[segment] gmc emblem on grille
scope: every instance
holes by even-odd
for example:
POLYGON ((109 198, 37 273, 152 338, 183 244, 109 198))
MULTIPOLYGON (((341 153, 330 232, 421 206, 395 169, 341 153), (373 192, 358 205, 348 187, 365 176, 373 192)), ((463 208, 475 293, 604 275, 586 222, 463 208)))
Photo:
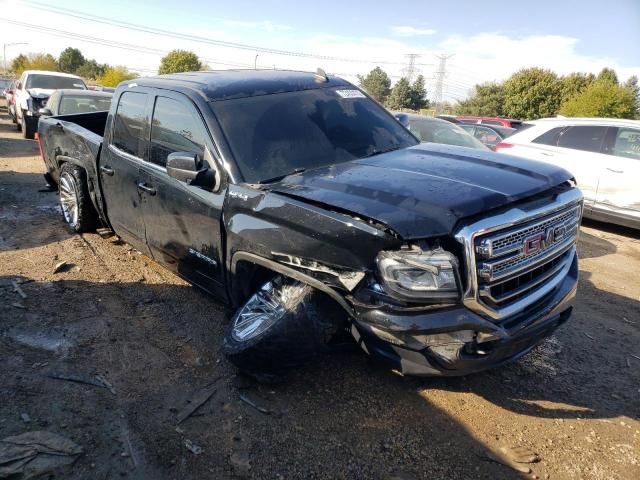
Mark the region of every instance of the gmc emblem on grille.
POLYGON ((549 247, 563 238, 566 232, 566 227, 563 225, 554 225, 556 226, 551 226, 545 229, 545 231, 531 236, 524 239, 523 244, 523 252, 525 256, 533 255, 534 254, 549 247))

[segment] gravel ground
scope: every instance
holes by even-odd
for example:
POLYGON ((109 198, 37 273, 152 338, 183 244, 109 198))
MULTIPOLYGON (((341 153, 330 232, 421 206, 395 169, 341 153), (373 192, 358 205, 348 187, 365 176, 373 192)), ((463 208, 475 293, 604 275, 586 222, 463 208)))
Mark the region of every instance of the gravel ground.
POLYGON ((638 479, 640 474, 640 233, 599 224, 586 223, 580 235, 581 281, 573 318, 528 357, 510 366, 460 379, 408 379, 373 367, 362 352, 334 355, 291 375, 287 383, 265 387, 239 376, 218 350, 230 311, 123 243, 94 234, 70 235, 61 221, 55 193, 43 192, 42 165, 35 142, 21 139, 0 104, 0 379, 0 438, 35 430, 46 430, 70 438, 84 449, 73 465, 55 469, 51 479, 159 479, 280 478, 467 479, 471 478, 638 479), (522 447, 536 453, 540 461, 524 466, 532 472, 521 473, 494 460, 507 458, 502 447, 522 447), (209 387, 210 399, 181 424, 176 417, 209 387), (114 390, 52 378, 62 376, 95 379, 96 374, 107 380, 114 390), (26 299, 13 290, 12 280, 19 282, 26 299), (64 260, 66 267, 54 275, 53 267, 64 260))

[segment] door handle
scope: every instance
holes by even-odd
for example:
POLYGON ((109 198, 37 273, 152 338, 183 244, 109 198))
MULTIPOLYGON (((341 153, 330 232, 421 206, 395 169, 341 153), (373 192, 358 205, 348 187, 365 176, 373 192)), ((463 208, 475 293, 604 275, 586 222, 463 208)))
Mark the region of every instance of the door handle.
POLYGON ((105 175, 112 176, 114 175, 114 171, 112 168, 105 166, 101 166, 100 169, 105 175))
POLYGON ((607 167, 606 170, 607 170, 614 173, 620 173, 618 174, 624 173, 624 170, 618 170, 611 168, 607 167))
POLYGON ((152 187, 146 184, 146 183, 141 182, 137 184, 138 189, 152 196, 156 194, 156 190, 152 187))

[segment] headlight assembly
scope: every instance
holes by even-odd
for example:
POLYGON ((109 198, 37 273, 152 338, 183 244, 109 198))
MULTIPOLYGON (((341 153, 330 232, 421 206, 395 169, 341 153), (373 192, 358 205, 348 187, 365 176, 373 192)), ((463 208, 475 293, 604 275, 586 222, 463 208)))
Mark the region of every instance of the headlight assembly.
POLYGON ((401 299, 411 301, 451 301, 460 298, 458 263, 454 255, 438 247, 436 250, 424 251, 419 249, 395 251, 381 251, 376 259, 382 283, 388 293, 401 299))

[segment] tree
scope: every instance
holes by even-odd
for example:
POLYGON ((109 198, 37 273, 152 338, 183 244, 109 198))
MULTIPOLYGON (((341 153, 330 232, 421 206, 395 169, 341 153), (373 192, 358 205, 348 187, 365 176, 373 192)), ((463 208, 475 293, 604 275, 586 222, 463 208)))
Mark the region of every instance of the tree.
POLYGON ((127 80, 133 79, 138 77, 138 75, 132 72, 129 72, 127 68, 123 66, 116 66, 112 67, 110 66, 105 69, 104 73, 97 78, 96 81, 99 85, 111 87, 115 87, 121 82, 127 80))
POLYGON ((622 86, 627 89, 632 93, 635 100, 636 119, 640 116, 640 88, 638 84, 638 77, 633 74, 622 86))
POLYGON ((51 54, 37 53, 35 54, 29 54, 28 56, 27 69, 31 70, 35 70, 58 71, 58 64, 55 58, 51 54))
POLYGON ((410 101, 409 108, 415 110, 419 110, 423 108, 427 108, 429 106, 429 102, 426 97, 427 93, 425 86, 425 81, 423 75, 419 75, 411 86, 410 91, 410 101))
POLYGON ((29 61, 26 55, 20 54, 12 60, 10 69, 17 78, 23 73, 23 71, 28 69, 28 63, 29 61))
POLYGON ((525 119, 534 119, 552 116, 558 112, 561 100, 561 84, 556 74, 550 70, 534 67, 518 71, 505 81, 504 86, 505 99, 504 106, 504 112, 506 116, 525 119))
POLYGON ((504 109, 505 93, 503 84, 492 82, 488 82, 475 85, 471 97, 465 100, 460 101, 455 109, 456 113, 460 115, 489 116, 494 117, 499 117, 504 115, 504 109))
POLYGON ((588 74, 580 72, 575 72, 560 78, 561 86, 561 96, 562 100, 561 103, 565 102, 576 95, 580 93, 588 86, 595 81, 595 76, 591 73, 588 74))
POLYGON ((380 103, 385 103, 391 91, 391 81, 388 75, 380 67, 376 67, 368 73, 365 77, 358 75, 359 86, 367 92, 372 97, 380 103))
POLYGON ((76 73, 79 68, 85 63, 85 59, 80 50, 72 47, 69 47, 62 51, 58 59, 58 67, 61 72, 72 73, 76 73))
POLYGON ((616 73, 615 70, 608 68, 603 68, 598 75, 596 80, 600 82, 608 82, 616 84, 618 84, 618 78, 616 73))
POLYGON ((398 110, 405 108, 410 108, 412 90, 409 81, 403 76, 393 87, 387 101, 387 107, 391 109, 398 110))
POLYGON ((597 81, 590 85, 581 93, 568 100, 562 107, 560 111, 563 115, 569 116, 590 117, 633 118, 638 114, 637 107, 637 100, 630 89, 608 81, 597 81))
POLYGON ((74 72, 78 75, 84 78, 94 80, 103 75, 108 66, 104 64, 99 64, 93 59, 85 60, 85 62, 74 72))
POLYGON ((180 73, 178 72, 198 71, 204 67, 196 54, 192 52, 184 50, 173 50, 161 59, 159 74, 180 73))

